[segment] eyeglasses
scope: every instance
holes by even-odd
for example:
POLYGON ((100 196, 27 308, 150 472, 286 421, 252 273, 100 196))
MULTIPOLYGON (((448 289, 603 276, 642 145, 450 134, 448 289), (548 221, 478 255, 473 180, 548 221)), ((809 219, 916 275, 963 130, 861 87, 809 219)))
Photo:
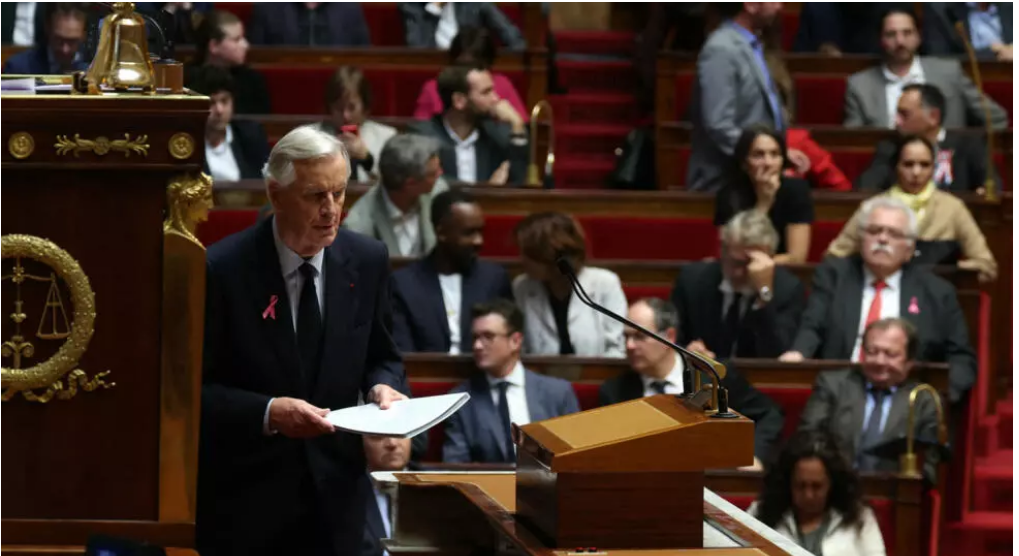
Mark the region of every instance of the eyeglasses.
POLYGON ((504 337, 508 337, 512 334, 506 333, 483 332, 481 333, 477 333, 473 335, 473 341, 480 341, 484 344, 488 345, 494 342, 496 338, 504 337))
POLYGON ((896 240, 902 240, 909 239, 913 236, 899 229, 886 226, 875 225, 871 225, 863 228, 864 233, 871 236, 879 236, 883 233, 889 237, 896 240))

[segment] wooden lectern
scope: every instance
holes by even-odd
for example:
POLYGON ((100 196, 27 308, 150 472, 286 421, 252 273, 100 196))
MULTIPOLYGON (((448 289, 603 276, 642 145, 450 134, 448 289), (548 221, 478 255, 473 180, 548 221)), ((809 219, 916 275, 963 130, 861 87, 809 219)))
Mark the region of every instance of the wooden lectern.
POLYGON ((208 99, 192 95, 3 95, 3 240, 2 499, 3 554, 80 554, 90 535, 101 534, 169 547, 193 547, 204 296, 204 249, 189 232, 210 206, 211 183, 201 180, 208 99))

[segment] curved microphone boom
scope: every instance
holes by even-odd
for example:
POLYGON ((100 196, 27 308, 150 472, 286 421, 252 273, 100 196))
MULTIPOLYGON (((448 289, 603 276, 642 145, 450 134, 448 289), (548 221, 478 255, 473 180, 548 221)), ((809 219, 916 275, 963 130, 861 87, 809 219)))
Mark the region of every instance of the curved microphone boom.
POLYGON ((683 382, 684 392, 691 396, 695 395, 692 376, 694 371, 705 372, 712 376, 715 395, 713 400, 715 412, 710 416, 716 418, 735 418, 739 416, 729 410, 727 390, 721 385, 721 377, 716 368, 720 364, 699 354, 686 349, 620 315, 618 315, 593 301, 588 295, 579 281, 572 265, 566 257, 560 254, 556 258, 556 264, 560 272, 571 282, 573 290, 579 300, 589 307, 614 320, 639 331, 643 334, 674 350, 684 360, 683 382))

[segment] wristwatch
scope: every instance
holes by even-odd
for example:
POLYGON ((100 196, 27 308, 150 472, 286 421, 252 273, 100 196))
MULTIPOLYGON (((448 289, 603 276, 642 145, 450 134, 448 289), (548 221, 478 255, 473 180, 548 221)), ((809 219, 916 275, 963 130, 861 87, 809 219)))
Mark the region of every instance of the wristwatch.
POLYGON ((765 303, 771 302, 773 298, 773 293, 770 287, 764 286, 759 289, 758 296, 759 300, 765 303))

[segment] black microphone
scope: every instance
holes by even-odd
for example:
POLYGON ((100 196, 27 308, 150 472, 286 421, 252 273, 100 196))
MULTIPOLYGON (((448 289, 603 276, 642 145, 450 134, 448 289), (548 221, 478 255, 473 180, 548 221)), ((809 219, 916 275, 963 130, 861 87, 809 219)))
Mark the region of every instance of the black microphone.
POLYGON ((581 302, 602 314, 625 325, 635 329, 677 352, 684 362, 683 381, 684 391, 691 397, 697 394, 693 389, 693 371, 704 372, 713 375, 717 384, 717 411, 710 417, 719 418, 735 418, 739 416, 729 410, 727 390, 721 385, 721 378, 714 366, 716 363, 699 354, 686 349, 620 315, 613 312, 591 300, 579 281, 571 263, 563 253, 556 253, 556 264, 559 270, 571 283, 575 294, 581 302))

